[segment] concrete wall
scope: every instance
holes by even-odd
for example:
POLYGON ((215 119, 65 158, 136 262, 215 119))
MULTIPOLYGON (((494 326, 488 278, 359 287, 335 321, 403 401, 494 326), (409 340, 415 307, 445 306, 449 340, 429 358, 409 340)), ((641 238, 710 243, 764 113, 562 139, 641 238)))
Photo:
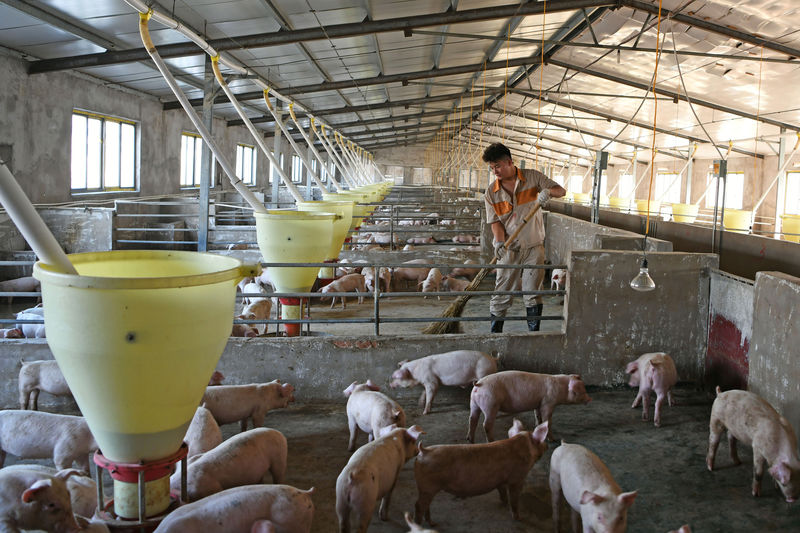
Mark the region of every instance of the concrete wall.
POLYGON ((754 321, 753 310, 754 287, 752 281, 719 271, 711 272, 709 320, 709 334, 705 365, 705 386, 709 391, 719 386, 725 391, 733 388, 746 390, 749 370, 749 353, 754 321))
POLYGON ((756 276, 755 287, 753 332, 751 340, 749 390, 763 397, 791 422, 794 428, 800 428, 800 334, 800 278, 777 272, 761 272, 756 276))

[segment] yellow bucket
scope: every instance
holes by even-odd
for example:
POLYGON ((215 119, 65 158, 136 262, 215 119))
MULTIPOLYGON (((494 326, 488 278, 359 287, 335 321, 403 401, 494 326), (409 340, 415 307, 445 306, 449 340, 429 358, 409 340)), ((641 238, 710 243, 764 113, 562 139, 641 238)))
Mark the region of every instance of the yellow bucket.
POLYGON ((676 222, 694 224, 699 212, 699 206, 693 204, 673 203, 672 208, 673 220, 676 222))
POLYGON ((782 227, 783 236, 784 240, 800 243, 800 215, 783 214, 785 215, 781 215, 782 227), (786 235, 786 233, 792 233, 796 235, 786 235))
POLYGON ((243 266, 236 258, 197 252, 128 250, 93 253, 73 254, 69 257, 80 276, 56 272, 48 265, 36 262, 32 274, 41 282, 47 341, 100 448, 106 457, 117 462, 135 463, 166 458, 178 450, 210 377, 229 338, 233 320, 236 285, 244 276, 257 275, 259 268, 243 266))
MULTIPOLYGON (((648 211, 648 200, 641 200, 637 199, 635 201, 637 208, 638 213, 643 215, 647 215, 648 211)), ((652 200, 650 202, 650 216, 659 216, 661 208, 661 202, 652 200)))
POLYGON ((752 211, 741 210, 737 209, 724 209, 723 225, 726 230, 730 231, 734 231, 742 233, 748 233, 750 229, 752 213, 752 211))
POLYGON ((333 234, 329 251, 325 258, 326 261, 338 258, 341 249, 352 223, 354 202, 349 201, 316 201, 298 202, 297 207, 299 211, 322 212, 333 212, 339 216, 333 223, 333 234))
POLYGON ((577 203, 589 203, 591 200, 591 194, 589 193, 580 193, 576 192, 574 193, 573 194, 574 202, 577 203))
POLYGON ((627 210, 630 205, 630 198, 609 197, 608 201, 611 208, 622 210, 627 210))

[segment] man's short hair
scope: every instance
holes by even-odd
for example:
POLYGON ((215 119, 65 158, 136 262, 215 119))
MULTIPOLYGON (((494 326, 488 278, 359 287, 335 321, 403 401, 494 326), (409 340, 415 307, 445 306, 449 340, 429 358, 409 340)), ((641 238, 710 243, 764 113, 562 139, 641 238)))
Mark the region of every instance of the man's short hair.
POLYGON ((495 163, 507 159, 512 159, 510 150, 504 145, 500 143, 493 143, 486 148, 483 153, 482 160, 487 163, 495 163))

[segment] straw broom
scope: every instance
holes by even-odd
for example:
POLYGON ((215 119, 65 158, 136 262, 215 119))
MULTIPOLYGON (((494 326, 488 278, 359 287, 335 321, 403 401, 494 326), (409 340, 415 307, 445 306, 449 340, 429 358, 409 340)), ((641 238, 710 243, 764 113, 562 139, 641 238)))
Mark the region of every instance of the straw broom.
MULTIPOLYGON (((445 322, 434 322, 429 325, 421 332, 425 334, 433 334, 456 333, 458 329, 458 322, 454 321, 449 321, 445 322)), ((466 294, 460 296, 448 306, 441 316, 444 317, 459 317, 463 312, 465 306, 472 295, 466 294)), ((509 244, 513 242, 528 222, 540 208, 541 204, 537 204, 531 212, 523 219, 522 223, 506 241, 501 248, 507 248, 509 244)), ((471 282, 465 289, 465 291, 475 291, 489 272, 489 268, 482 268, 471 282)), ((494 264, 498 261, 496 255, 489 264, 494 264)))

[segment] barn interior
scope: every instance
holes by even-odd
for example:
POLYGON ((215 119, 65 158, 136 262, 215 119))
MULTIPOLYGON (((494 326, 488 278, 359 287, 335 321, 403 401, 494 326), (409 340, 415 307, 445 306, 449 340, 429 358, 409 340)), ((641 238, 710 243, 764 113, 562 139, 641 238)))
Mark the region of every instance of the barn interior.
MULTIPOLYGON (((175 376, 221 371, 226 386, 279 380, 294 385, 296 403, 268 414, 265 425, 282 431, 289 441, 289 484, 305 489, 315 485, 313 532, 336 531, 335 479, 348 460, 344 388, 371 378, 426 431, 423 444, 465 443, 470 390, 443 387, 433 413, 423 416, 416 400, 420 389, 388 389, 397 362, 465 348, 499 356, 502 370, 580 375, 595 400, 587 406, 561 406, 554 415, 557 438, 587 446, 605 461, 623 489, 641 491, 628 516, 628 531, 668 531, 690 523, 693 532, 791 530, 800 526, 799 512, 774 489, 768 473, 759 499, 749 495, 751 448, 739 446, 745 467, 731 467, 723 442, 715 473, 705 469, 709 416, 716 388, 749 390, 767 400, 795 429, 800 428, 800 153, 800 108, 797 104, 800 11, 788 1, 680 0, 425 1, 333 0, 215 0, 58 2, 54 0, 0 0, 0 157, 4 168, 0 225, 0 324, 26 333, 25 338, 0 338, 0 409, 18 409, 20 361, 60 360, 54 331, 68 330, 68 348, 122 354, 128 345, 101 346, 107 332, 136 330, 108 318, 128 297, 114 298, 89 327, 80 320, 95 310, 72 296, 59 304, 65 323, 40 317, 42 289, 25 285, 41 255, 5 200, 11 175, 67 256, 143 252, 190 258, 203 251, 244 266, 233 283, 259 267, 287 274, 268 293, 176 300, 151 317, 154 353, 184 350, 172 367, 136 369, 112 360, 91 372, 80 366, 66 376, 86 374, 95 403, 129 404, 176 382, 175 376), (494 141, 507 145, 518 168, 540 170, 568 191, 544 205, 546 263, 540 331, 530 332, 519 290, 502 334, 489 334, 489 299, 494 289, 492 241, 483 193, 495 180, 481 154, 494 141), (346 293, 346 301, 321 301, 319 280, 346 275, 347 262, 396 270, 409 261, 447 273, 486 270, 486 279, 468 290, 420 292, 416 281, 346 293), (666 408, 662 428, 642 421, 632 402, 625 364, 650 351, 671 355, 679 375, 676 407, 666 408), (223 316, 222 338, 203 341, 201 317, 213 309, 223 316), (640 293, 630 287, 646 257, 655 290, 640 293), (254 320, 244 313, 247 297, 268 298, 272 310, 254 320), (458 325, 453 333, 430 333, 427 327, 443 317, 458 325), (274 242, 287 235, 299 243, 294 256, 274 242), (336 242, 330 221, 345 219, 340 203, 350 207, 336 242), (554 269, 566 269, 567 282, 550 284, 554 269), (470 295, 455 317, 447 310, 470 295)), ((522 498, 522 521, 514 521, 493 493, 467 501, 440 494, 432 507, 439 531, 552 531, 548 464, 557 439, 528 475, 522 498)), ((416 493, 412 458, 401 472, 387 523, 373 517, 369 531, 407 531, 402 512, 413 510, 416 493)), ((39 410, 88 416, 89 400, 41 394, 39 410)), ((506 434, 513 416, 501 416, 496 432, 506 434)), ((53 461, 19 459, 10 454, 5 465, 53 461)), ((532 413, 521 414, 526 428, 535 425, 532 413)), ((199 388, 187 393, 196 405, 199 388)))

